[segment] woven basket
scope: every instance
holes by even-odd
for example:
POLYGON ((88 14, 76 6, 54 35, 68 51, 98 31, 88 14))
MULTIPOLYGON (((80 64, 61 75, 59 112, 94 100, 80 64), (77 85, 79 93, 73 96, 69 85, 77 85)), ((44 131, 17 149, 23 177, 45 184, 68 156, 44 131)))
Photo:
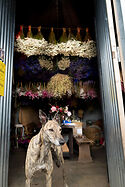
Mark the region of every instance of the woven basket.
POLYGON ((88 138, 94 141, 96 141, 100 140, 101 136, 101 128, 95 125, 90 125, 92 126, 87 126, 83 131, 83 132, 86 136, 88 138))

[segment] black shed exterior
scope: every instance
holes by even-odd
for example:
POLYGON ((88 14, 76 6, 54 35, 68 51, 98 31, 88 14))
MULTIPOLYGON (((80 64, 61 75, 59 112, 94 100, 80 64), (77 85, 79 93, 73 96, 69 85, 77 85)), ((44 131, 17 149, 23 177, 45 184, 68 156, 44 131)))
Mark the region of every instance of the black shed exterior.
MULTIPOLYGON (((95 10, 96 14, 95 19, 95 31, 96 35, 97 49, 99 65, 100 79, 102 100, 106 142, 107 158, 109 178, 110 187, 124 187, 125 185, 125 128, 124 124, 125 120, 124 113, 124 109, 122 95, 119 70, 118 63, 117 47, 119 46, 122 68, 122 72, 124 73, 124 63, 125 65, 124 50, 125 50, 123 41, 125 41, 124 19, 119 19, 119 16, 124 16, 123 14, 125 7, 121 0, 95 0, 95 10), (117 45, 116 44, 116 37, 117 39, 117 45), (114 31, 114 25, 116 29, 114 31)), ((9 158, 10 136, 11 110, 12 86, 13 63, 14 43, 15 19, 15 4, 14 0, 0 0, 0 47, 4 52, 4 62, 6 65, 5 81, 4 96, 0 96, 0 187, 8 187, 8 172, 9 158)), ((57 0, 57 6, 60 1, 57 0)))

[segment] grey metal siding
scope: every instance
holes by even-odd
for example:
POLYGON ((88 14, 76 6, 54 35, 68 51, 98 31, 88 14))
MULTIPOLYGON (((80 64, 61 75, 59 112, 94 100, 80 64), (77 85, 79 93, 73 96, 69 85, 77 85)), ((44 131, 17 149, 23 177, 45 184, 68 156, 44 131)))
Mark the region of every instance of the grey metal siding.
MULTIPOLYGON (((104 119, 105 138, 106 142, 107 158, 109 177, 110 187, 124 187, 125 185, 125 164, 124 155, 123 142, 121 134, 120 108, 118 100, 118 92, 119 90, 119 97, 122 97, 121 90, 121 89, 118 90, 117 83, 115 75, 115 71, 113 61, 113 55, 111 45, 111 37, 110 39, 108 20, 107 13, 106 0, 97 0, 95 1, 96 7, 96 30, 97 46, 100 76, 100 80, 102 96, 103 113, 104 119)), ((121 104, 122 116, 123 114, 123 103, 121 103, 121 104)), ((116 61, 115 59, 115 63, 119 63, 116 61)))
POLYGON ((120 51, 120 58, 122 70, 122 72, 124 83, 125 85, 125 1, 119 0, 112 0, 113 5, 114 9, 115 20, 116 24, 116 30, 118 41, 118 43, 120 51))
POLYGON ((0 96, 0 187, 7 187, 8 185, 8 169, 9 157, 10 137, 10 133, 11 113, 11 106, 12 86, 12 79, 13 61, 13 57, 14 39, 15 19, 15 4, 14 0, 0 0, 0 49, 1 47, 4 51, 5 55, 4 61, 6 65, 5 83, 4 96, 0 96))

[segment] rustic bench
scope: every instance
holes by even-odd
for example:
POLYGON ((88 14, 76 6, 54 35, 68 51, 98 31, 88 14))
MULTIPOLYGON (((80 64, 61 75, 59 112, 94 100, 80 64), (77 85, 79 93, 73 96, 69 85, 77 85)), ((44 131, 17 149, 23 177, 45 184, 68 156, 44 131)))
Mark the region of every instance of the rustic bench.
POLYGON ((90 151, 90 144, 94 143, 93 142, 93 141, 89 139, 85 136, 81 136, 79 137, 74 137, 76 141, 77 145, 78 143, 79 149, 79 154, 78 161, 81 161, 85 163, 92 162, 92 159, 90 151))

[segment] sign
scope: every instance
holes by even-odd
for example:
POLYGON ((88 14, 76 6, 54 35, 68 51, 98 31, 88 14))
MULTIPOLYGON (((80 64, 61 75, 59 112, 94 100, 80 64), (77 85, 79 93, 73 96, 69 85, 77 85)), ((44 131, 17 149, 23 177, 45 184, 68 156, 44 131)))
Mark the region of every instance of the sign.
POLYGON ((1 59, 4 63, 4 53, 3 49, 0 48, 0 61, 1 59))
POLYGON ((4 91, 5 77, 5 72, 6 66, 3 61, 4 61, 4 52, 1 48, 0 50, 0 95, 3 96, 4 96, 4 91))

